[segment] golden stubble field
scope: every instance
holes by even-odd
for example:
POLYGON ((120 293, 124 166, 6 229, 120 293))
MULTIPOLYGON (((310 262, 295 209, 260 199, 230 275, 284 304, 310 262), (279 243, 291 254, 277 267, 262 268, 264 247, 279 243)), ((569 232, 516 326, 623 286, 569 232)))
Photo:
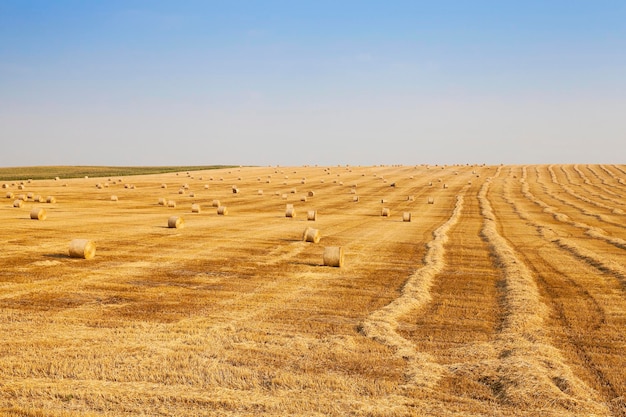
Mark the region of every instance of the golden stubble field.
POLYGON ((626 166, 617 165, 531 165, 527 166, 416 166, 248 167, 134 176, 26 181, 4 181, 0 203, 0 416, 626 416, 626 166), (91 239, 97 247, 94 259, 69 258, 68 249, 71 240, 91 239), (342 246, 346 259, 342 268, 323 266, 324 247, 342 246), (307 226, 320 230, 319 244, 301 239, 307 226), (169 216, 182 216, 184 228, 167 228, 169 216), (30 219, 32 208, 46 209, 46 220, 30 219), (228 216, 217 215, 214 199, 228 209, 228 216), (286 204, 293 204, 297 216, 286 217, 286 204), (27 199, 20 208, 13 205, 21 193, 27 199), (310 210, 317 210, 316 221, 306 220, 310 210), (201 212, 192 214, 192 204, 198 204, 201 212), (403 213, 411 213, 411 222, 403 221, 403 213))

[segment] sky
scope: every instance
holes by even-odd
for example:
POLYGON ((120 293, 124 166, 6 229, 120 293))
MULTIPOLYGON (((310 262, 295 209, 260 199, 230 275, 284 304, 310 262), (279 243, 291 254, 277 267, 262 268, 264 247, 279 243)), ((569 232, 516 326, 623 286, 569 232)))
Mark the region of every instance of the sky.
POLYGON ((0 0, 0 166, 67 165, 305 165, 451 164, 626 163, 626 1, 590 0, 407 1, 331 0, 294 1, 186 0, 176 1, 0 0))

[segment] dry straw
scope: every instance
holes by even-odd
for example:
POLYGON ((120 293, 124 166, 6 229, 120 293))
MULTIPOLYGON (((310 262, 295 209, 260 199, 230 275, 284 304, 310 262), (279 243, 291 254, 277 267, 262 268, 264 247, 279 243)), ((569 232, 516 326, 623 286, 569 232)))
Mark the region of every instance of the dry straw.
POLYGON ((409 212, 404 212, 403 215, 402 220, 403 218, 403 222, 411 222, 411 213, 409 212))
POLYGON ((296 212, 294 207, 293 206, 291 207, 287 207, 285 214, 286 217, 291 218, 295 218, 296 216, 296 212))
POLYGON ((91 259, 95 257, 96 247, 92 240, 84 239, 75 239, 70 242, 69 249, 69 256, 73 258, 91 259))
POLYGON ((199 213, 201 212, 201 208, 199 204, 193 204, 192 203, 191 208, 192 213, 199 213))
POLYGON ((386 217, 390 217, 391 213, 389 208, 382 208, 381 212, 381 216, 386 217))
POLYGON ((12 192, 7 192, 6 194, 6 198, 10 199, 14 198, 14 193, 12 192))
POLYGON ((317 215, 317 211, 313 210, 309 210, 308 212, 307 210, 307 220, 310 221, 316 221, 317 215))
POLYGON ((30 218, 34 220, 45 220, 47 216, 45 209, 41 208, 33 208, 30 213, 30 218))
POLYGON ((228 211, 226 207, 224 206, 219 206, 217 209, 217 214, 220 215, 228 215, 228 211))
POLYGON ((20 199, 18 199, 13 202, 13 207, 18 208, 22 208, 23 206, 24 201, 20 199))
POLYGON ((319 243, 321 237, 320 232, 318 229, 307 227, 304 232, 303 235, 303 239, 305 242, 318 243, 319 243))
POLYGON ((220 206, 220 201, 216 199, 215 198, 212 202, 212 207, 216 207, 216 208, 220 206))
POLYGON ((183 228, 184 226, 184 219, 180 216, 172 216, 168 218, 168 228, 183 228))
POLYGON ((47 203, 51 204, 56 203, 56 198, 53 196, 47 196, 46 200, 46 204, 47 203))
POLYGON ((342 267, 344 263, 344 253, 342 247, 331 246, 324 248, 323 257, 323 263, 325 266, 338 267, 342 267))

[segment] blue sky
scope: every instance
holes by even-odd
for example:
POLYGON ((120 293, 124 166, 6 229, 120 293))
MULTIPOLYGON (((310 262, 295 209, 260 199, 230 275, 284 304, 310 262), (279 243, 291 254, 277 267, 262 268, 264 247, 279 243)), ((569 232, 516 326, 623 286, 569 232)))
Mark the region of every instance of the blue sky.
POLYGON ((232 1, 52 1, 0 0, 0 166, 45 165, 303 164, 532 163, 625 163, 626 137, 626 1, 232 1))

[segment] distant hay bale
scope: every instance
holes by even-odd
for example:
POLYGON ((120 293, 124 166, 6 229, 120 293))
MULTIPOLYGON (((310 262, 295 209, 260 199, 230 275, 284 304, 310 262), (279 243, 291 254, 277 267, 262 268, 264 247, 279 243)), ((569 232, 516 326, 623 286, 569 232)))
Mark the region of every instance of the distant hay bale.
POLYGON ((182 194, 180 195, 184 194, 185 191, 184 188, 180 188, 178 191, 178 194, 182 194))
POLYGON ((28 197, 24 194, 20 194, 16 197, 21 200, 26 201, 28 200, 28 197))
POLYGON ((97 183, 96 186, 97 189, 102 189, 103 187, 101 183, 97 183))
POLYGON ((209 189, 209 185, 207 184, 205 184, 204 187, 204 189, 209 189))
POLYGON ((359 202, 359 196, 353 196, 353 202, 359 202))
POLYGON ((262 189, 258 189, 257 191, 257 195, 263 195, 263 191, 262 189))
POLYGON ((32 200, 34 196, 34 193, 30 192, 26 194, 27 199, 31 199, 32 200))
POLYGON ((57 175, 55 178, 55 181, 59 181, 60 179, 59 175, 58 177, 57 175))
POLYGON ((47 216, 45 209, 41 208, 32 208, 31 212, 30 213, 30 219, 37 220, 45 220, 47 216))
POLYGON ((172 200, 170 200, 167 202, 167 206, 170 208, 175 208, 176 206, 176 201, 172 200))
POLYGON ((307 196, 302 196, 300 199, 300 201, 305 202, 307 201, 307 196))
POLYGON ((6 189, 10 186, 6 183, 3 183, 2 186, 3 189, 6 189))
POLYGON ((6 194, 6 198, 10 199, 14 198, 14 193, 12 192, 7 192, 6 194))
POLYGON ((296 216, 296 212, 294 207, 292 206, 293 207, 289 207, 286 209, 285 216, 289 218, 295 218, 296 216))
POLYGON ((124 188, 127 189, 131 188, 130 187, 130 184, 126 183, 128 184, 124 184, 124 188))
POLYGON ((232 192, 233 194, 237 194, 241 191, 237 188, 235 187, 233 189, 232 187, 232 192))
POLYGON ((189 195, 189 197, 194 198, 195 197, 195 193, 194 192, 190 192, 189 195))
POLYGON ((307 211, 307 220, 310 221, 316 221, 317 215, 317 211, 315 210, 311 210, 307 211))
POLYGON ((310 197, 311 197, 315 196, 315 192, 313 191, 308 191, 307 195, 310 197))
POLYGON ((409 212, 404 212, 403 215, 403 222, 411 222, 411 213, 409 212))
POLYGON ((350 191, 351 194, 356 194, 357 190, 355 188, 351 188, 350 191))
POLYGON ((25 188, 26 187, 22 184, 20 184, 19 186, 18 184, 18 189, 20 190, 24 190, 25 188))
POLYGON ((199 213, 201 212, 201 208, 199 204, 193 204, 192 203, 191 208, 192 213, 199 213))
POLYGON ((92 240, 84 239, 75 239, 70 242, 69 249, 69 256, 73 258, 91 259, 95 257, 96 247, 92 240))
POLYGON ((53 196, 47 196, 46 199, 46 203, 47 203, 51 204, 56 203, 56 198, 53 196))
POLYGON ((215 198, 212 202, 212 207, 216 207, 216 208, 220 206, 220 201, 216 199, 215 198))
POLYGON ((388 202, 387 201, 386 199, 381 199, 381 203, 383 204, 388 202))
POLYGON ((448 185, 444 183, 443 185, 443 189, 447 189, 448 187, 448 185))
POLYGON ((180 216, 172 216, 168 218, 168 228, 183 228, 184 226, 184 219, 180 216))
POLYGON ((310 228, 312 227, 307 227, 304 232, 303 235, 303 239, 305 242, 318 243, 319 243, 321 237, 320 232, 318 229, 310 228))
POLYGON ((41 195, 36 195, 33 197, 33 201, 36 202, 44 202, 43 197, 42 199, 41 195))
POLYGON ((390 184, 390 186, 395 188, 396 186, 396 182, 394 182, 390 184))
POLYGON ((291 189, 290 193, 294 194, 298 192, 297 191, 296 188, 292 188, 294 189, 291 189))
POLYGON ((20 199, 16 199, 13 203, 13 207, 18 208, 22 208, 23 206, 24 201, 20 199))
POLYGON ((431 186, 434 184, 431 182, 429 182, 428 185, 431 186))
POLYGON ((286 200, 288 197, 288 195, 286 194, 282 194, 281 198, 284 200, 286 200))
POLYGON ((167 184, 163 183, 162 185, 161 183, 161 188, 166 189, 167 188, 167 184))
POLYGON ((217 209, 217 214, 220 215, 228 215, 228 212, 227 207, 223 206, 219 206, 217 209))
POLYGON ((266 183, 270 184, 268 183, 271 183, 271 181, 272 180, 268 179, 267 178, 266 183))
POLYGON ((165 198, 159 198, 158 201, 158 205, 165 206, 167 203, 167 199, 165 198))
POLYGON ((86 174, 86 176, 84 176, 84 179, 88 179, 89 178, 86 174))
POLYGON ((338 267, 342 267, 344 263, 344 252, 342 247, 331 246, 324 248, 323 257, 323 263, 325 266, 338 267))
POLYGON ((391 214, 390 209, 385 207, 386 208, 382 208, 381 212, 381 216, 384 217, 390 217, 391 214))
POLYGON ((408 195, 410 196, 407 196, 407 201, 414 201, 415 199, 416 198, 412 195, 408 195))
POLYGON ((186 183, 184 184, 183 184, 182 188, 186 190, 189 189, 189 185, 186 183))
POLYGON ((118 201, 118 197, 116 195, 112 195, 110 198, 111 201, 118 201))

